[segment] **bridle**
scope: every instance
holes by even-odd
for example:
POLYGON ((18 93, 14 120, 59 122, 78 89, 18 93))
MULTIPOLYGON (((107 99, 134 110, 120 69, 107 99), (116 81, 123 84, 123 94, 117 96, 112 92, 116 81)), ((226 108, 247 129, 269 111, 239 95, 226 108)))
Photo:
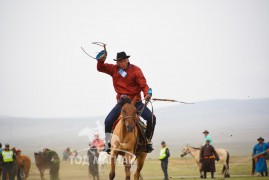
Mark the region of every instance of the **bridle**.
POLYGON ((189 147, 185 147, 188 149, 184 150, 184 154, 182 151, 181 157, 183 157, 188 154, 192 152, 191 151, 189 147))
POLYGON ((135 128, 138 121, 137 122, 138 116, 137 111, 131 115, 124 116, 122 115, 121 119, 122 119, 125 126, 127 130, 127 132, 133 132, 135 128), (130 125, 126 123, 126 120, 129 119, 130 117, 133 121, 134 122, 133 125, 130 125))

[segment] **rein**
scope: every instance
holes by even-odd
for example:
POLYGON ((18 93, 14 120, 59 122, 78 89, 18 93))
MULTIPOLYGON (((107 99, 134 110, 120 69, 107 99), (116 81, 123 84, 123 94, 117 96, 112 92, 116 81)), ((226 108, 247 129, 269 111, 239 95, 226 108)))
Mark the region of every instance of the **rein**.
POLYGON ((132 133, 132 129, 134 129, 138 122, 139 121, 135 119, 135 117, 137 113, 136 111, 133 115, 124 116, 122 115, 120 119, 121 120, 122 120, 124 124, 127 129, 128 132, 130 127, 132 133), (134 121, 134 125, 130 126, 131 125, 127 125, 125 120, 127 119, 130 118, 134 121))
MULTIPOLYGON (((145 108, 148 104, 149 102, 151 105, 151 112, 152 116, 151 119, 152 123, 151 121, 152 124, 151 131, 152 132, 153 125, 154 113, 153 106, 151 101, 145 101, 145 103, 140 111, 138 111, 138 116, 142 117, 141 116, 141 115, 145 108)), ((147 140, 145 141, 150 141, 145 137, 143 138, 147 140)), ((152 140, 152 135, 154 134, 151 134, 150 140, 151 138, 152 140)), ((140 106, 136 109, 140 109, 141 106, 140 106)))

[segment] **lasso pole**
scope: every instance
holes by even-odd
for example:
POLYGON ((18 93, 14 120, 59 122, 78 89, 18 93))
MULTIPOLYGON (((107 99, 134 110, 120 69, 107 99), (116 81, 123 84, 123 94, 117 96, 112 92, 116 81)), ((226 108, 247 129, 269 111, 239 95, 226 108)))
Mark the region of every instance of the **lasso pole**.
POLYGON ((191 102, 192 103, 189 102, 185 102, 171 99, 164 99, 156 98, 151 99, 154 101, 162 101, 173 102, 177 102, 185 104, 196 104, 191 102))

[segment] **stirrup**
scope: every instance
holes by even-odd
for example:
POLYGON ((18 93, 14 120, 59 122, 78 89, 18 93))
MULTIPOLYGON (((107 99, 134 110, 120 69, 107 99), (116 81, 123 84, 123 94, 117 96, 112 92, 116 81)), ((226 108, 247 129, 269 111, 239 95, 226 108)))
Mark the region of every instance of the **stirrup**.
POLYGON ((108 147, 106 147, 105 152, 106 150, 107 154, 110 154, 111 149, 111 145, 112 144, 108 143, 108 147))

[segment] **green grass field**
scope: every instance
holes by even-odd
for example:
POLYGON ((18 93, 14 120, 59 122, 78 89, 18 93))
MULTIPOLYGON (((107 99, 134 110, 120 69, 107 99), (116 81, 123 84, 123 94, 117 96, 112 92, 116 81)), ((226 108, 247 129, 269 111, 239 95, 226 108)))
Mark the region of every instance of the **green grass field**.
MULTIPOLYGON (((169 168, 168 170, 170 178, 175 180, 182 179, 200 179, 199 176, 198 168, 192 158, 173 158, 169 160, 169 168)), ((256 176, 250 176, 251 172, 251 161, 249 157, 231 157, 230 168, 231 180, 236 179, 234 180, 252 179, 250 180, 263 179, 269 179, 256 176), (244 161, 243 163, 239 164, 240 161, 244 161)), ((63 161, 65 162, 61 162, 60 175, 61 180, 85 180, 89 179, 87 170, 88 166, 85 164, 72 164, 67 161, 63 161)), ((147 159, 145 163, 144 167, 142 171, 143 178, 149 180, 159 180, 163 179, 163 174, 161 169, 159 160, 153 159, 147 159)), ((30 171, 30 175, 28 180, 35 180, 40 179, 38 171, 34 163, 30 171)), ((125 176, 124 172, 124 168, 121 164, 116 167, 116 178, 114 179, 120 180, 124 179, 125 176)), ((109 169, 109 165, 106 165, 104 168, 100 169, 100 179, 108 179, 109 169)), ((224 179, 222 176, 220 171, 222 168, 221 164, 217 163, 216 179, 224 179)), ((49 170, 46 170, 45 177, 47 179, 49 179, 49 170)), ((208 175, 210 178, 210 173, 208 175)))

